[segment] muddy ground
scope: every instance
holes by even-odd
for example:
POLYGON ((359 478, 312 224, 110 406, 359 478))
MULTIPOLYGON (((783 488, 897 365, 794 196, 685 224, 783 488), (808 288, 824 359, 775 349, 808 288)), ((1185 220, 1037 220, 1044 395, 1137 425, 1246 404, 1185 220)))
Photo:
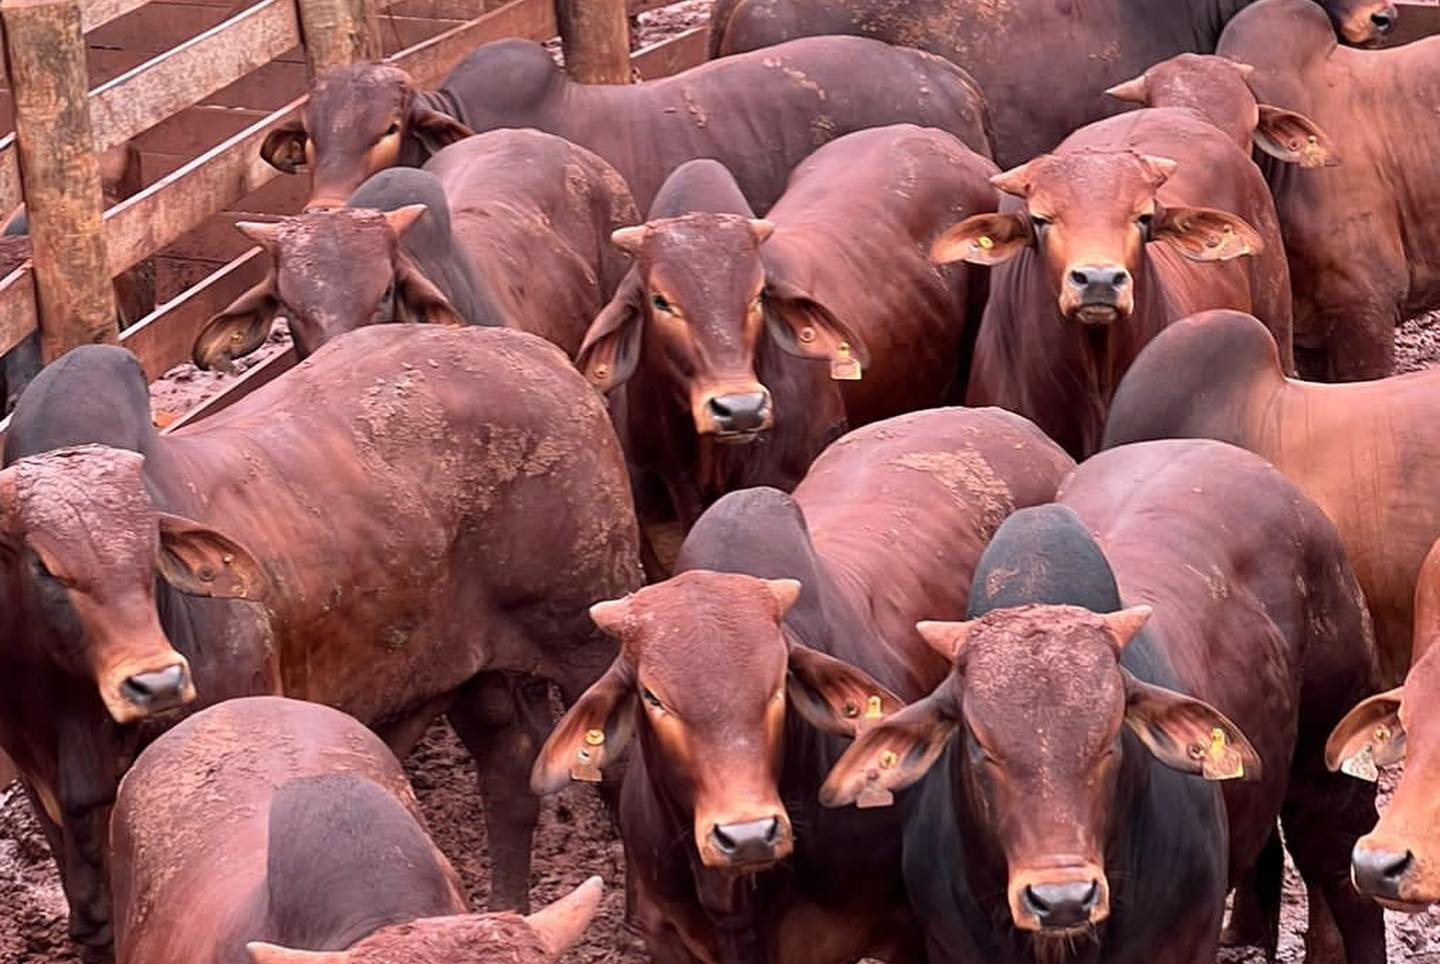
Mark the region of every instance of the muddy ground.
MULTIPOLYGON (((564 959, 572 964, 640 964, 648 959, 623 928, 623 853, 594 792, 588 787, 574 787, 546 802, 537 843, 531 893, 539 904, 554 899, 592 874, 601 874, 608 886, 600 915, 582 944, 564 959)), ((0 964, 77 964, 80 960, 65 936, 65 904, 49 851, 18 785, 0 788, 0 964)), ((435 838, 463 876, 473 907, 483 907, 487 890, 485 833, 473 766, 445 725, 438 722, 406 764, 435 838)), ((1387 913, 1389 960, 1411 964, 1440 964, 1440 912, 1413 917, 1387 913)), ((151 387, 157 415, 164 421, 177 416, 224 386, 232 376, 200 372, 186 364, 151 387)), ((633 34, 635 47, 653 43, 704 22, 711 0, 690 0, 639 16, 633 34)), ((1439 314, 1407 323, 1397 339, 1397 368, 1402 371, 1417 370, 1440 362, 1440 318, 1439 314)), ((1287 884, 1281 953, 1284 964, 1302 961, 1305 912, 1303 885, 1291 872, 1287 884)), ((282 327, 262 352, 240 362, 241 371, 283 347, 289 340, 282 327)), ((1261 954, 1226 950, 1220 959, 1227 964, 1261 964, 1261 954)))

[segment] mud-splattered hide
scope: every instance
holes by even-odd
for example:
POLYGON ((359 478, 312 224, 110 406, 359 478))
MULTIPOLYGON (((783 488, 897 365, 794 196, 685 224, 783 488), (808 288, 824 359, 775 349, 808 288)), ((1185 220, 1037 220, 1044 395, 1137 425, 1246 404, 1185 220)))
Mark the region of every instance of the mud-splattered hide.
POLYGON ((1122 762, 1122 728, 1128 728, 1162 764, 1214 780, 1258 775, 1259 757, 1236 727, 1206 703, 1138 680, 1118 662, 1121 650, 1139 633, 1151 611, 1143 606, 1103 616, 1074 606, 1029 606, 995 610, 969 623, 920 623, 920 630, 935 647, 955 660, 952 676, 930 696, 864 734, 839 761, 821 791, 825 804, 840 805, 909 786, 923 776, 952 738, 960 740, 955 751, 963 760, 964 793, 1008 865, 1008 900, 1014 925, 1021 930, 1063 934, 1082 932, 1110 916, 1105 846, 1114 828, 1116 779, 1122 762))
POLYGON ((635 266, 612 301, 590 327, 576 364, 603 392, 619 387, 642 365, 663 377, 677 403, 689 411, 697 434, 725 441, 748 442, 774 425, 772 392, 756 376, 757 345, 763 336, 797 357, 830 359, 835 367, 858 372, 869 362, 863 346, 846 325, 806 293, 767 272, 761 253, 774 228, 770 222, 733 214, 697 213, 655 220, 616 232, 612 240, 635 257, 635 266))
POLYGON ((1237 215, 1208 208, 1163 206, 1155 195, 1179 166, 1173 159, 1130 152, 1084 150, 1044 156, 993 178, 995 186, 1024 202, 1022 211, 977 215, 957 225, 935 243, 933 254, 941 262, 961 260, 983 265, 1001 264, 1032 247, 1042 259, 1062 316, 1084 325, 1107 326, 1129 317, 1136 305, 1137 286, 1144 283, 1145 246, 1152 241, 1166 243, 1190 260, 1202 262, 1225 261, 1259 252, 1264 246, 1259 234, 1237 215))
POLYGON ((54 662, 62 673, 93 680, 107 710, 116 722, 124 725, 195 699, 186 658, 172 648, 160 625, 154 600, 157 575, 181 591, 193 595, 256 600, 263 595, 267 581, 255 560, 234 541, 191 520, 156 511, 146 492, 140 455, 102 446, 80 446, 23 459, 0 472, 0 552, 10 597, 23 609, 18 617, 49 634, 26 633, 12 643, 40 646, 35 658, 54 662))
POLYGON ((1247 82, 1255 67, 1215 55, 1183 54, 1152 67, 1140 76, 1108 89, 1105 93, 1119 100, 1149 107, 1168 107, 1188 109, 1228 134, 1242 150, 1249 152, 1253 146, 1273 158, 1307 168, 1338 165, 1329 136, 1305 115, 1259 102, 1247 82))
POLYGON ((779 793, 787 710, 828 732, 852 735, 868 703, 874 715, 899 709, 901 701, 862 672, 799 643, 782 626, 782 619, 799 596, 801 584, 793 579, 765 580, 745 575, 694 570, 619 600, 598 604, 590 611, 598 625, 621 640, 621 652, 611 670, 587 692, 557 727, 538 760, 531 783, 537 792, 554 792, 572 778, 589 779, 614 759, 637 728, 648 775, 670 802, 693 815, 694 845, 707 868, 763 871, 789 855, 795 846, 791 823, 779 793))
POLYGON ((275 223, 239 222, 236 228, 267 251, 273 264, 265 279, 207 322, 194 343, 193 358, 198 367, 230 370, 233 359, 251 353, 265 342, 277 313, 288 318, 298 356, 303 359, 336 336, 366 325, 413 321, 456 326, 466 324, 448 299, 401 248, 401 237, 428 213, 424 205, 410 205, 394 211, 342 208, 310 211, 275 223))
POLYGON ((399 68, 382 64, 353 64, 334 67, 321 76, 312 89, 302 119, 280 126, 268 134, 260 150, 262 158, 282 172, 295 173, 306 167, 312 171, 312 192, 306 208, 341 207, 370 175, 394 165, 417 166, 440 148, 469 136, 473 132, 442 109, 444 100, 434 93, 418 90, 409 75, 399 68))

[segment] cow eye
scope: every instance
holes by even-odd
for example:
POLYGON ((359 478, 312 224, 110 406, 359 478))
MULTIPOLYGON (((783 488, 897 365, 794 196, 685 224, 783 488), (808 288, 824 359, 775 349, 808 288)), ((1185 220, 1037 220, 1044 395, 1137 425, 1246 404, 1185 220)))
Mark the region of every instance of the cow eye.
POLYGON ((1051 227, 1053 222, 1049 219, 1032 213, 1030 217, 1034 232, 1037 238, 1043 237, 1046 231, 1051 227))
POLYGON ((400 126, 397 120, 391 123, 384 133, 383 137, 389 137, 397 135, 400 131, 400 126))
POLYGON ((659 311, 669 313, 673 311, 671 304, 663 295, 657 293, 651 295, 651 302, 653 307, 659 311))
POLYGON ((664 707, 662 703, 654 693, 648 688, 642 687, 641 692, 642 699, 651 706, 657 709, 663 709, 664 707))
POLYGON ((1136 222, 1143 236, 1147 238, 1150 236, 1154 218, 1153 213, 1145 213, 1137 217, 1136 222))

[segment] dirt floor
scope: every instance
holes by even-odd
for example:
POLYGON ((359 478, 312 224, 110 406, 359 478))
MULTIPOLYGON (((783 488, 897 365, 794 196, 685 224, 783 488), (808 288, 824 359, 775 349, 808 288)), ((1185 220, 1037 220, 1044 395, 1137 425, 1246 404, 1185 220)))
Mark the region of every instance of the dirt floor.
MULTIPOLYGON (((608 886, 601 913, 582 944, 564 959, 573 964, 640 964, 648 959, 623 927, 623 853, 596 795, 589 787, 574 787, 546 802, 536 848, 531 892, 538 905, 557 897, 592 874, 601 874, 608 886)), ((65 933, 65 904, 51 856, 19 786, 0 787, 0 964, 79 964, 65 933)), ((406 764, 437 842, 452 860, 465 882, 473 907, 483 907, 487 890, 486 847, 481 806, 469 758, 443 723, 438 723, 406 764)), ((1414 917, 1386 914, 1390 962, 1440 964, 1440 911, 1414 917)), ((151 388, 157 414, 173 418, 216 391, 234 377, 200 372, 185 364, 151 388)), ((632 32, 638 48, 703 23, 711 0, 690 0, 639 16, 632 32)), ((1397 340, 1398 369, 1416 371, 1440 361, 1440 318, 1439 314, 1405 324, 1397 340)), ((1287 884, 1281 953, 1284 964, 1302 961, 1305 906, 1303 887, 1292 871, 1287 884)), ((241 371, 285 346, 289 337, 281 328, 262 351, 240 363, 241 371)), ((1220 959, 1227 964, 1259 964, 1264 959, 1257 953, 1224 951, 1220 959)))

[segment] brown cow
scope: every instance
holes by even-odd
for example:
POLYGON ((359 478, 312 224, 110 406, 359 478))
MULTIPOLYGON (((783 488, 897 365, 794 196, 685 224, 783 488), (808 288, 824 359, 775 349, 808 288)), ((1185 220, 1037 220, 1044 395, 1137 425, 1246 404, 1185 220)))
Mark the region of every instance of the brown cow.
POLYGON ((1375 829, 1360 840, 1352 852, 1351 876, 1357 890, 1392 910, 1415 913, 1440 901, 1440 798, 1436 793, 1438 715, 1433 703, 1440 694, 1440 545, 1438 541, 1424 560, 1415 589, 1414 662, 1402 686, 1362 701, 1336 728, 1327 746, 1327 761, 1331 767, 1372 782, 1378 778, 1377 768, 1405 760, 1404 772, 1375 829))
POLYGON ((388 65, 363 64, 336 68, 323 76, 311 92, 303 121, 272 130, 261 149, 262 158, 286 172, 313 167, 312 205, 339 205, 374 171, 396 164, 417 166, 440 147, 468 133, 513 127, 544 130, 590 149, 620 170, 642 210, 648 209, 665 178, 685 161, 709 156, 730 168, 750 202, 762 213, 782 194, 791 169, 818 147, 849 132, 893 123, 912 123, 948 130, 977 152, 990 156, 988 111, 981 91, 963 70, 935 56, 859 38, 811 38, 762 52, 707 63, 673 76, 629 85, 581 85, 570 80, 541 45, 515 38, 482 45, 453 70, 437 92, 418 90, 405 72, 388 65))
POLYGON ((1232 307, 1252 311, 1268 325, 1288 366, 1291 338, 1289 282, 1274 207, 1259 171, 1224 133, 1186 109, 1139 110, 1092 124, 1069 137, 1058 150, 996 177, 994 183, 1014 198, 997 214, 970 217, 942 237, 933 248, 937 259, 998 265, 976 348, 967 403, 1002 405, 1031 419, 1078 458, 1097 450, 1111 396, 1122 375, 1145 344, 1172 321, 1206 308, 1232 307))
MULTIPOLYGON (((995 119, 996 158, 1005 166, 1017 165, 1053 147, 1072 130, 1117 111, 1099 92, 1183 51, 1213 53, 1225 22, 1252 0, 1092 0, 1060 3, 1055 0, 828 0, 718 0, 711 16, 710 48, 712 57, 751 51, 808 35, 853 34, 920 48, 950 59, 972 73, 990 100, 995 119)), ((1378 42, 1396 23, 1396 8, 1391 0, 1318 0, 1350 44, 1378 42)))
POLYGON ((985 290, 965 266, 937 267, 927 258, 930 242, 960 217, 995 209, 996 193, 987 180, 996 168, 943 131, 898 125, 850 134, 827 145, 798 167, 767 221, 756 221, 730 173, 713 161, 692 161, 672 174, 643 226, 618 233, 615 240, 636 256, 635 267, 591 329, 576 362, 594 383, 614 397, 622 441, 636 477, 643 523, 677 520, 686 529, 723 492, 757 483, 792 489, 813 459, 847 422, 853 426, 958 398, 985 290))
POLYGON ((1252 450, 1274 464, 1324 509, 1339 530, 1373 616, 1386 685, 1399 685, 1410 663, 1414 592, 1422 561, 1440 534, 1440 494, 1433 481, 1440 473, 1440 369, 1337 387, 1286 378, 1262 326, 1243 313, 1208 312, 1174 324, 1139 357, 1116 394, 1103 441, 1107 447, 1141 440, 1180 437, 1214 438, 1252 450))
POLYGON ((838 964, 873 955, 898 964, 922 959, 899 879, 899 818, 893 813, 829 813, 819 808, 815 791, 854 731, 927 691, 946 669, 914 630, 917 612, 963 613, 972 570, 992 532, 1012 510, 1046 501, 1072 462, 1030 423, 1003 411, 947 408, 902 416, 853 432, 825 451, 792 497, 768 487, 726 495, 701 517, 679 556, 679 576, 591 610, 596 621, 622 641, 617 662, 561 722, 536 764, 535 789, 549 792, 610 762, 633 728, 641 748, 627 769, 620 812, 636 915, 657 962, 838 964))
POLYGON ((385 744, 352 717, 320 705, 272 697, 230 700, 193 715, 143 751, 121 784, 112 821, 117 964, 441 964, 550 964, 581 935, 596 911, 603 886, 594 876, 568 896, 531 916, 468 913, 458 876, 430 838, 404 770, 385 744))
MULTIPOLYGON (((1035 960, 1213 964, 1227 888, 1248 872, 1279 819, 1311 901, 1307 961, 1380 964, 1386 957, 1380 910, 1359 899, 1344 877, 1350 846, 1373 820, 1375 788, 1327 773, 1323 751, 1327 734, 1347 704, 1376 685, 1375 654, 1364 602, 1334 527, 1293 485, 1253 453, 1211 441, 1177 440, 1121 447, 1090 458, 1062 483, 1056 505, 1018 512, 999 531, 975 571, 968 622, 922 624, 926 637, 954 658, 953 674, 930 695, 863 733, 837 764, 821 790, 822 802, 838 805, 903 789, 938 767, 907 799, 906 884, 935 960, 1017 963, 1035 960), (1326 946, 1336 925, 1344 946, 1326 946)), ((1278 914, 1279 873, 1268 901, 1278 914)))
POLYGON ((504 325, 540 335, 574 356, 588 325, 613 293, 628 264, 609 242, 610 233, 639 219, 628 190, 614 169, 590 152, 551 135, 529 130, 504 130, 470 138, 438 152, 422 170, 404 168, 383 170, 363 183, 344 209, 311 210, 277 223, 238 223, 237 228, 268 250, 273 265, 267 278, 209 321, 196 340, 193 355, 198 366, 228 368, 231 360, 263 345, 277 312, 288 318, 299 355, 305 357, 330 338, 368 323, 411 320, 456 324, 504 325))
POLYGON ((1392 372, 1394 329, 1400 320, 1440 307, 1440 154, 1440 124, 1433 107, 1440 98, 1440 37, 1389 50, 1364 52, 1339 46, 1328 22, 1305 0, 1262 0, 1234 19, 1221 38, 1219 53, 1257 68, 1248 83, 1264 101, 1305 113, 1330 133, 1341 166, 1302 174, 1267 161, 1262 164, 1275 197, 1295 292, 1295 335, 1306 373, 1335 380, 1370 379, 1392 372))
POLYGON ((622 454, 600 401, 555 347, 521 332, 418 326, 368 327, 326 346, 294 370, 211 418, 164 437, 151 427, 146 382, 135 357, 115 346, 75 348, 42 372, 16 409, 0 474, 0 589, 7 644, 0 648, 0 745, 18 765, 61 867, 76 939, 97 949, 109 945, 109 902, 105 882, 106 818, 127 759, 183 705, 274 691, 339 707, 370 725, 400 754, 444 711, 475 758, 487 808, 495 908, 526 905, 530 838, 539 805, 525 786, 532 755, 546 736, 549 680, 572 702, 612 659, 615 645, 589 623, 585 607, 640 585, 635 525, 622 454))

